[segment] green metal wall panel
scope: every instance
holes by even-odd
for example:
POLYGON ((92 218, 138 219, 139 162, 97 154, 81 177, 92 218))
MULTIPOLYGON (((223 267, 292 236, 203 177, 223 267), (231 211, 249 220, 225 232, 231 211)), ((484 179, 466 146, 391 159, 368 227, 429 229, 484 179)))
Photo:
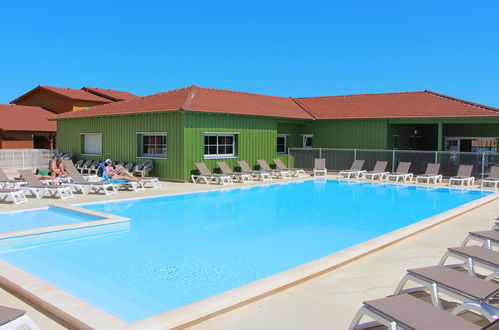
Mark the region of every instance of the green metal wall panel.
POLYGON ((313 147, 332 148, 354 148, 377 149, 382 149, 386 148, 387 142, 387 121, 384 119, 355 119, 351 120, 318 120, 313 123, 313 147))
POLYGON ((499 137, 499 123, 491 123, 489 124, 485 123, 480 124, 444 124, 444 136, 455 137, 499 137))
POLYGON ((178 112, 164 113, 141 114, 80 118, 58 120, 57 146, 60 151, 73 153, 76 159, 97 159, 101 160, 109 158, 119 161, 139 163, 145 159, 138 157, 139 149, 139 138, 136 132, 167 132, 167 159, 153 159, 155 168, 152 174, 159 177, 172 178, 181 178, 183 174, 182 154, 183 146, 183 135, 182 130, 183 124, 182 113, 178 112), (82 155, 81 133, 102 133, 102 156, 94 156, 82 155))

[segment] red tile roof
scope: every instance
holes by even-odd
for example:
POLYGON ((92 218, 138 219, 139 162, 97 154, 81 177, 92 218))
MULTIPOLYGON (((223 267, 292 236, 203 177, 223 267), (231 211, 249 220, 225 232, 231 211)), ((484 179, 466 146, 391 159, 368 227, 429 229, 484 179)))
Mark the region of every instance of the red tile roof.
POLYGON ((268 116, 289 118, 310 119, 386 118, 454 117, 470 117, 499 116, 499 109, 473 103, 429 91, 417 92, 374 94, 295 98, 289 98, 193 86, 152 95, 94 107, 61 114, 56 118, 66 118, 95 116, 184 110, 189 111, 268 116))
POLYGON ((199 87, 193 86, 129 100, 113 103, 61 114, 56 118, 66 118, 95 116, 117 114, 171 111, 179 111, 179 110, 237 114, 256 115, 295 118, 301 118, 312 119, 312 117, 301 108, 290 98, 273 96, 199 87))
POLYGON ((26 131, 49 132, 56 132, 56 122, 47 120, 55 115, 53 113, 40 107, 17 105, 12 105, 0 104, 0 130, 13 131, 26 131))
POLYGON ((40 85, 12 101, 9 103, 15 104, 26 97, 39 90, 45 90, 63 97, 74 100, 92 101, 96 102, 107 103, 111 102, 109 99, 93 94, 83 90, 78 89, 64 88, 49 86, 44 86, 40 85))
POLYGON ((400 118, 457 117, 470 117, 499 116, 499 109, 494 108, 462 100, 427 90, 420 92, 386 93, 382 94, 367 94, 336 96, 314 97, 294 98, 295 101, 310 112, 317 119, 342 119, 365 118, 400 118))
POLYGON ((93 94, 109 99, 113 101, 120 101, 130 99, 138 98, 139 96, 136 95, 125 91, 120 91, 116 90, 106 89, 91 87, 83 87, 82 90, 86 91, 93 94))

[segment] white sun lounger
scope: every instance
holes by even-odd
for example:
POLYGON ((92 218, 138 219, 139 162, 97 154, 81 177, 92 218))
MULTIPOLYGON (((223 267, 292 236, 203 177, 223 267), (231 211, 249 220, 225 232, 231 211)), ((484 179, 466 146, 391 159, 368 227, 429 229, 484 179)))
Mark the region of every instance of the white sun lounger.
POLYGON ((367 171, 362 173, 361 178, 363 179, 367 179, 374 180, 377 178, 382 181, 389 172, 385 170, 388 164, 388 161, 377 161, 373 170, 371 171, 367 171))
POLYGON ((0 200, 2 201, 6 201, 9 196, 14 204, 19 204, 27 202, 27 201, 26 197, 22 189, 17 188, 13 188, 15 189, 0 189, 0 200))
POLYGON ((418 183, 420 182, 418 181, 422 181, 422 183, 430 184, 433 179, 433 183, 442 182, 442 175, 438 173, 440 169, 440 163, 428 163, 427 166, 425 174, 420 175, 416 176, 415 182, 418 183))
POLYGON ((323 158, 317 158, 315 159, 314 160, 314 164, 313 175, 316 176, 323 176, 327 176, 326 160, 323 158))
POLYGON ((460 165, 458 171, 457 175, 449 178, 449 186, 453 184, 454 183, 459 183, 461 186, 465 184, 469 185, 474 184, 475 178, 471 176, 472 171, 473 169, 473 165, 460 165))
POLYGON ((488 185, 493 186, 496 190, 499 184, 499 166, 497 165, 491 168, 489 176, 486 178, 481 180, 481 188, 483 188, 488 185))
POLYGON ((52 197, 58 197, 61 199, 75 198, 70 187, 66 186, 56 185, 45 185, 38 180, 33 173, 29 170, 19 170, 19 172, 29 185, 21 187, 24 192, 28 191, 37 198, 45 197, 47 193, 52 197))
POLYGON ((257 162, 262 170, 266 172, 268 172, 272 175, 276 177, 281 177, 282 179, 286 179, 291 177, 291 174, 289 170, 273 169, 271 168, 265 160, 257 160, 257 162))
POLYGON ((242 173, 250 173, 253 177, 255 179, 259 179, 263 181, 270 180, 272 180, 272 176, 271 173, 264 171, 258 171, 252 170, 249 166, 246 161, 237 161, 237 163, 241 169, 242 173))
POLYGON ((283 170, 289 171, 291 176, 304 177, 306 176, 305 172, 303 169, 295 168, 289 168, 283 163, 281 159, 273 159, 273 160, 276 165, 278 169, 283 170))
POLYGON ((9 178, 3 170, 3 169, 0 168, 0 188, 19 188, 23 185, 27 185, 25 181, 14 180, 9 178))
POLYGON ((338 173, 338 178, 344 177, 347 178, 359 178, 359 176, 363 173, 367 171, 363 170, 362 171, 362 167, 365 161, 366 160, 355 160, 352 164, 350 169, 347 170, 343 170, 338 173))
POLYGON ((228 184, 232 184, 233 182, 232 177, 228 175, 218 174, 213 174, 207 167, 204 163, 195 163, 195 165, 200 173, 199 175, 191 175, 191 180, 192 178, 193 183, 198 183, 202 181, 203 181, 207 184, 214 183, 222 184, 223 185, 228 184))
POLYGON ((217 162, 217 164, 221 170, 222 174, 231 176, 233 180, 237 180, 243 183, 250 182, 254 181, 253 180, 253 175, 252 177, 251 173, 237 172, 232 171, 229 166, 226 162, 217 162))
POLYGON ((73 164, 71 160, 63 160, 63 162, 70 178, 74 181, 65 185, 74 188, 78 192, 85 194, 91 191, 97 193, 102 190, 106 195, 110 195, 117 194, 116 186, 111 183, 106 182, 102 181, 89 181, 84 178, 78 171, 73 164))
POLYGON ((393 179, 397 182, 401 179, 405 182, 408 180, 412 180, 413 176, 413 173, 409 173, 410 165, 411 167, 411 162, 399 162, 396 172, 387 174, 386 177, 386 181, 389 181, 393 179))
POLYGON ((32 319, 27 316, 25 311, 4 306, 0 306, 0 329, 4 330, 16 329, 22 326, 25 326, 32 330, 39 330, 38 326, 32 321, 32 319))

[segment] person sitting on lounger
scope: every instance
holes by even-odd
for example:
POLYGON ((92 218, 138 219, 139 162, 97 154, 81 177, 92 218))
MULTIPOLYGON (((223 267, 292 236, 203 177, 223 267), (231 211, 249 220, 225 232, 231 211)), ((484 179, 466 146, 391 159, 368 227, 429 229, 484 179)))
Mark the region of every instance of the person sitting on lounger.
POLYGON ((113 163, 112 160, 108 159, 105 162, 106 165, 105 170, 106 174, 110 179, 115 180, 124 179, 134 181, 140 181, 140 179, 134 176, 125 169, 124 168, 116 169, 113 167, 113 163))
POLYGON ((50 165, 50 179, 54 179, 59 176, 66 175, 67 173, 64 168, 61 158, 56 158, 54 162, 53 160, 50 165))

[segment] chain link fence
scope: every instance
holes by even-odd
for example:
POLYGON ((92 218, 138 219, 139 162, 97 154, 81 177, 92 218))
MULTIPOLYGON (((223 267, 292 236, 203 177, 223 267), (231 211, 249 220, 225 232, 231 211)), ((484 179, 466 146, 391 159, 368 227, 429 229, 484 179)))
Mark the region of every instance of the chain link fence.
POLYGON ((0 168, 5 169, 48 169, 49 161, 54 153, 47 149, 0 149, 0 168))
POLYGON ((314 158, 325 158, 328 171, 338 171, 350 168, 351 165, 354 160, 366 160, 362 169, 371 170, 374 168, 376 161, 388 161, 388 171, 395 172, 399 162, 411 162, 410 172, 417 174, 421 174, 425 172, 428 163, 441 163, 440 173, 445 177, 456 176, 459 165, 473 165, 473 175, 477 178, 482 178, 490 171, 490 167, 499 164, 499 153, 432 151, 392 150, 366 149, 348 149, 326 148, 291 148, 288 150, 289 158, 289 162, 293 161, 292 166, 297 168, 312 169, 314 165, 314 158))

